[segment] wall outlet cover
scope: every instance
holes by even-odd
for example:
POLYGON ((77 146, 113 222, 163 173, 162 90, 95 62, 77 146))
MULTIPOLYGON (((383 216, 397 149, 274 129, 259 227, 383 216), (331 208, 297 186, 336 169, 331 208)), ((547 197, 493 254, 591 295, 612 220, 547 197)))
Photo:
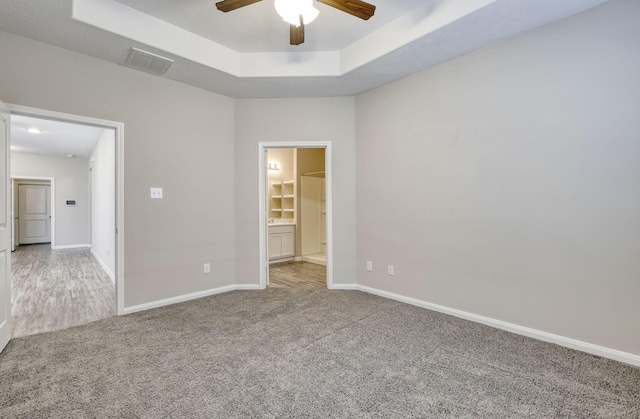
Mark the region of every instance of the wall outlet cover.
POLYGON ((150 197, 153 199, 162 199, 163 197, 163 189, 161 188, 150 187, 150 197))

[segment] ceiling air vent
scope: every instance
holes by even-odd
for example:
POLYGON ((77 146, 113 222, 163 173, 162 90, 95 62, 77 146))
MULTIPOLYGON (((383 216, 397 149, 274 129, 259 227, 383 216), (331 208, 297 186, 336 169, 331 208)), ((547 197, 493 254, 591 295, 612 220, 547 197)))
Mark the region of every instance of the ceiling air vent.
POLYGON ((157 75, 161 75, 165 73, 174 61, 168 58, 164 57, 145 51, 132 47, 126 60, 126 64, 131 67, 157 75))

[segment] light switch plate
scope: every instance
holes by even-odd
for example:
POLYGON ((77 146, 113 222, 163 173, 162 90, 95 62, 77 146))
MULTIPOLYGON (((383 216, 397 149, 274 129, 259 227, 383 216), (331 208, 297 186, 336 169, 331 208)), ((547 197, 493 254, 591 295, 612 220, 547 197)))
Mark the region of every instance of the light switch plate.
POLYGON ((163 197, 163 189, 161 188, 156 188, 152 187, 151 189, 150 187, 150 198, 155 199, 162 199, 163 197))

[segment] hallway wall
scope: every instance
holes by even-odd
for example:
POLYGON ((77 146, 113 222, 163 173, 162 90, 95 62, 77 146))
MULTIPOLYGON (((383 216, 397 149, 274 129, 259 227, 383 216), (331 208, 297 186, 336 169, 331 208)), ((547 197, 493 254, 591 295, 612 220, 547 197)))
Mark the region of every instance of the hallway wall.
POLYGON ((57 247, 74 246, 89 246, 89 218, 87 158, 74 158, 11 152, 11 177, 55 177, 55 203, 52 201, 52 208, 55 204, 55 238, 57 247), (75 200, 77 205, 71 206, 65 205, 67 200, 75 200))

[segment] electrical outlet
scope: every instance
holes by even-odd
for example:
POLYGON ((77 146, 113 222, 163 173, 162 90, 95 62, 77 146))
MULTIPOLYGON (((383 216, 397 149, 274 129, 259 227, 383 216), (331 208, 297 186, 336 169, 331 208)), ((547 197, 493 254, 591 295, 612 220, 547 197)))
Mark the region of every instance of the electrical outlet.
POLYGON ((161 188, 157 188, 153 187, 151 188, 150 189, 150 198, 157 199, 162 199, 163 197, 163 189, 161 188))
POLYGON ((388 265, 388 274, 389 276, 393 276, 394 274, 394 267, 392 265, 388 265))
POLYGON ((372 261, 367 261, 366 264, 366 270, 369 271, 373 271, 373 266, 372 261))
POLYGON ((211 269, 210 263, 205 263, 204 266, 203 273, 208 274, 206 273, 210 273, 211 269))

